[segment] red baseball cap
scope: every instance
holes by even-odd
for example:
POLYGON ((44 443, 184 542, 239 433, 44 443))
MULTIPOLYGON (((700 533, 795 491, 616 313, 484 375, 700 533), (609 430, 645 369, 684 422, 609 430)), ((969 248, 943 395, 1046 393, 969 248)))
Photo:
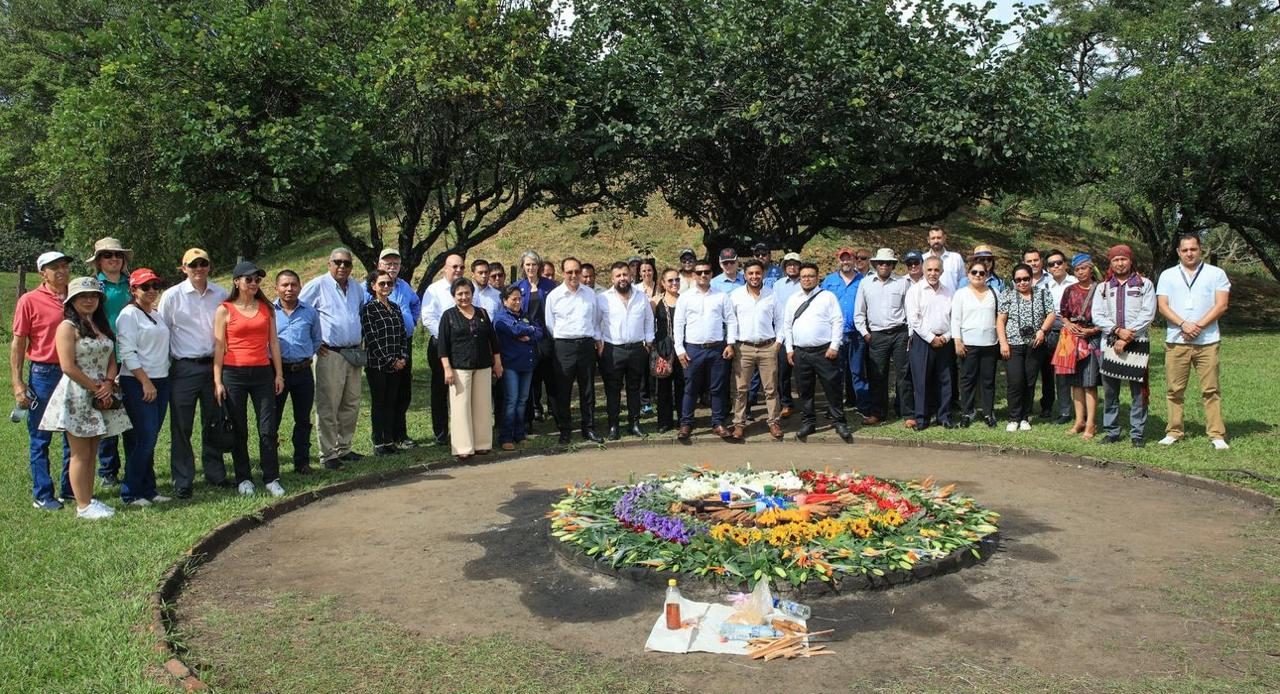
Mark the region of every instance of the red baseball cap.
POLYGON ((138 268, 129 275, 129 284, 131 288, 135 288, 152 281, 160 282, 161 278, 149 268, 138 268))
POLYGON ((836 258, 838 259, 845 255, 855 256, 856 254, 854 249, 850 247, 841 247, 836 253, 836 258))

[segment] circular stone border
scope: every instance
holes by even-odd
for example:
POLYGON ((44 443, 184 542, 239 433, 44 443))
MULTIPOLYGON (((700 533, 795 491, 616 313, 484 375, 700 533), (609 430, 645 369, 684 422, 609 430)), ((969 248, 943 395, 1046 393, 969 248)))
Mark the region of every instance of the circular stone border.
MULTIPOLYGON (((444 460, 412 464, 403 468, 372 473, 322 487, 267 505, 255 513, 239 517, 215 527, 179 557, 162 575, 148 602, 149 623, 145 626, 154 638, 153 650, 166 658, 162 666, 170 678, 165 680, 187 692, 208 691, 208 687, 183 659, 185 651, 174 637, 175 617, 173 607, 187 582, 201 565, 213 559, 233 542, 249 532, 285 514, 324 499, 348 492, 372 488, 426 472, 574 452, 584 448, 573 446, 522 451, 514 454, 495 451, 492 462, 444 460)), ((1084 466, 1157 480, 1224 495, 1275 513, 1280 509, 1280 500, 1263 493, 1211 479, 1128 462, 1027 448, 963 442, 919 441, 867 436, 855 441, 905 448, 927 448, 932 450, 974 452, 1000 456, 1011 456, 1066 465, 1084 466)), ((664 445, 691 445, 672 438, 625 441, 596 446, 602 451, 612 447, 660 447, 664 445)), ((805 444, 848 445, 831 433, 812 434, 805 444)), ((719 437, 708 434, 693 437, 694 441, 720 442, 719 437)), ((771 440, 746 441, 745 444, 762 446, 779 443, 771 440)))

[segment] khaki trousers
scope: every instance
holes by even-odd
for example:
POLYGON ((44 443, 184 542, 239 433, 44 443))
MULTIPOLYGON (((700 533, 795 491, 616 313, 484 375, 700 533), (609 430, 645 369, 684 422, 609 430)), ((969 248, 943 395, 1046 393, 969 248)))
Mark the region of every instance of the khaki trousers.
POLYGON ((361 401, 362 373, 360 368, 352 365, 337 352, 332 351, 317 356, 315 362, 315 401, 317 434, 321 461, 334 460, 350 452, 358 418, 361 401))
POLYGON ((780 401, 777 389, 778 361, 778 351, 776 343, 771 343, 758 347, 738 342, 735 346, 732 365, 735 382, 736 395, 734 405, 734 426, 745 426, 750 384, 754 374, 758 371, 761 379, 761 386, 765 396, 767 417, 767 422, 778 422, 780 418, 780 401))
POLYGON ((471 455, 479 450, 492 450, 493 441, 492 368, 470 370, 454 368, 454 383, 448 387, 449 405, 449 421, 451 449, 454 455, 471 455))
POLYGON ((1166 343, 1165 365, 1167 386, 1167 418, 1166 435, 1179 439, 1184 435, 1184 393, 1188 384, 1190 372, 1194 367, 1200 385, 1205 415, 1206 434, 1212 439, 1224 439, 1226 435, 1225 423, 1222 417, 1219 386, 1220 344, 1192 345, 1166 343))

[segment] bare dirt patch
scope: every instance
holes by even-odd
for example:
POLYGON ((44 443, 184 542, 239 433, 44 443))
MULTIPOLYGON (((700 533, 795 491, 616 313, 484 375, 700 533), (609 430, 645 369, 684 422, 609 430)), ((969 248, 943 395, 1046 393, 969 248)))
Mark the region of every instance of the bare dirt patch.
MULTIPOLYGON (((178 624, 198 652, 201 639, 219 637, 201 630, 201 615, 211 609, 257 611, 282 594, 336 597, 343 609, 391 621, 426 639, 508 634, 655 669, 690 689, 749 690, 762 674, 753 662, 728 656, 643 654, 642 645, 662 602, 662 592, 569 567, 550 550, 542 516, 567 483, 587 479, 605 483, 651 472, 666 473, 686 463, 764 467, 851 467, 883 477, 911 478, 934 475, 1002 513, 1000 552, 983 564, 905 586, 814 601, 814 624, 836 629, 838 657, 766 665, 768 672, 793 684, 789 691, 829 691, 854 679, 889 683, 960 657, 996 668, 1014 668, 1047 677, 1120 679, 1170 676, 1180 672, 1215 677, 1241 672, 1207 646, 1223 636, 1210 620, 1196 619, 1177 596, 1186 592, 1190 569, 1209 557, 1230 557, 1247 549, 1243 531, 1265 517, 1267 511, 1212 492, 1043 460, 866 445, 811 444, 737 447, 638 447, 541 457, 428 473, 386 486, 317 502, 251 533, 199 570, 177 607, 178 624)), ((1248 576, 1248 565, 1232 564, 1223 582, 1272 581, 1273 575, 1248 576)))

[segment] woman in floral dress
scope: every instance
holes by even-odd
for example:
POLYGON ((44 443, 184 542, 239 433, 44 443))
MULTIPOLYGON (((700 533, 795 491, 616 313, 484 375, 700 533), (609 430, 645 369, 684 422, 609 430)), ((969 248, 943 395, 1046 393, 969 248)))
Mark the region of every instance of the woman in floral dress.
POLYGON ((81 277, 70 282, 64 305, 64 320, 57 328, 55 342, 63 375, 50 398, 39 428, 46 431, 65 432, 71 449, 70 478, 77 505, 77 518, 100 519, 114 515, 114 509, 93 498, 93 489, 97 450, 101 437, 118 435, 132 427, 114 385, 118 369, 114 354, 114 336, 105 313, 103 289, 95 278, 81 277))

